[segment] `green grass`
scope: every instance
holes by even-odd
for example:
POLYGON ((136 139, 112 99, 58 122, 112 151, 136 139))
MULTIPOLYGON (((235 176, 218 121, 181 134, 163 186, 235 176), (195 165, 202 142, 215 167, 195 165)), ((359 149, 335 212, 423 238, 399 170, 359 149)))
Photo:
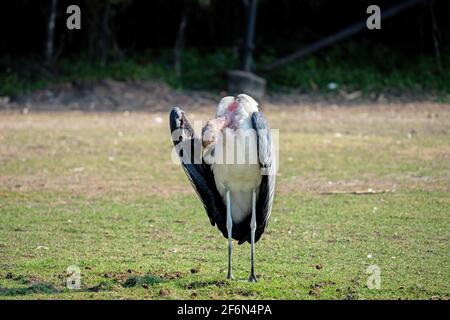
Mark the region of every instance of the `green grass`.
MULTIPOLYGON (((450 93, 450 73, 446 71, 450 68, 448 48, 442 50, 442 68, 438 69, 438 64, 434 56, 429 54, 403 54, 384 47, 373 48, 370 44, 362 42, 349 42, 325 50, 321 53, 298 60, 263 76, 267 78, 269 92, 286 92, 299 91, 307 93, 336 94, 328 89, 328 84, 332 82, 338 84, 338 89, 347 92, 360 91, 366 95, 371 93, 406 94, 415 96, 430 95, 438 101, 448 101, 450 93)), ((61 59, 55 66, 55 74, 51 76, 43 72, 30 62, 37 60, 29 57, 22 62, 14 62, 22 68, 8 68, 0 74, 0 95, 18 95, 55 84, 71 81, 89 82, 108 78, 125 81, 141 81, 158 80, 178 89, 213 90, 222 90, 226 88, 225 74, 227 70, 239 68, 239 58, 237 53, 229 49, 220 49, 206 53, 193 49, 185 49, 182 55, 182 74, 180 78, 175 75, 172 65, 172 52, 167 50, 129 55, 125 58, 111 61, 105 65, 82 56, 61 59)), ((256 72, 280 56, 280 53, 262 52, 256 58, 256 72)), ((0 60, 0 65, 10 66, 12 60, 5 57, 0 60)))
MULTIPOLYGON (((45 113, 22 115, 14 113, 0 113, 0 299, 179 299, 414 299, 449 298, 450 290, 449 252, 450 226, 450 140, 448 135, 450 114, 449 105, 408 107, 385 110, 378 108, 304 109, 266 110, 272 127, 280 129, 280 172, 272 219, 268 229, 256 246, 256 272, 260 281, 255 284, 247 282, 250 264, 250 245, 234 246, 234 281, 226 280, 227 253, 226 240, 212 227, 180 167, 170 162, 170 143, 167 125, 154 122, 153 118, 164 114, 119 114, 45 113), (366 267, 377 264, 381 270, 381 290, 367 288, 366 267), (81 290, 66 289, 67 267, 77 265, 81 271, 81 290), (325 195, 321 192, 363 190, 369 188, 379 190, 390 189, 394 192, 369 195, 338 194, 325 195), (417 134, 407 136, 413 127, 417 134), (440 115, 430 119, 428 113, 440 115)), ((197 120, 206 118, 206 113, 195 113, 197 120)))

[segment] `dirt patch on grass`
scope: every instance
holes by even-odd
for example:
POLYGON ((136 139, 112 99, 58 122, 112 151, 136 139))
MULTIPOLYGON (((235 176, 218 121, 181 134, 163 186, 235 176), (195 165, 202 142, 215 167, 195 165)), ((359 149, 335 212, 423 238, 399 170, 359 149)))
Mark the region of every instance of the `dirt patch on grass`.
POLYGON ((103 277, 108 279, 126 288, 139 286, 146 287, 152 286, 156 284, 170 280, 173 280, 181 278, 185 276, 185 273, 179 271, 169 272, 165 271, 157 272, 150 272, 148 273, 131 270, 124 272, 108 272, 103 274, 103 277))
MULTIPOLYGON (((71 82, 51 86, 16 98, 11 102, 0 104, 0 109, 20 109, 30 111, 42 110, 51 111, 83 110, 88 111, 113 111, 136 110, 158 111, 167 110, 168 106, 178 105, 202 107, 215 105, 221 96, 227 95, 225 91, 212 93, 204 91, 184 90, 173 89, 165 84, 153 81, 127 82, 106 79, 97 81, 71 82)), ((337 93, 325 95, 317 93, 306 94, 299 92, 292 92, 288 94, 270 94, 266 96, 263 102, 268 105, 293 106, 297 105, 330 106, 359 106, 363 104, 370 105, 391 104, 395 103, 400 104, 415 102, 424 104, 437 99, 433 94, 423 94, 419 96, 413 92, 404 91, 402 94, 386 92, 382 94, 363 95, 359 92, 356 96, 341 91, 337 93)))
POLYGON ((113 289, 113 287, 112 283, 106 281, 102 281, 96 285, 93 286, 88 288, 87 290, 92 292, 109 291, 113 289))
POLYGON ((277 192, 284 193, 300 192, 319 193, 317 194, 330 193, 336 191, 343 192, 377 190, 386 190, 395 191, 399 185, 395 180, 383 179, 370 179, 370 181, 352 180, 343 180, 333 181, 322 179, 315 179, 298 177, 289 181, 284 181, 277 186, 277 192))
POLYGON ((325 287, 332 286, 336 285, 337 284, 333 281, 329 280, 325 281, 322 281, 318 283, 316 283, 310 286, 310 289, 308 294, 313 297, 318 298, 320 297, 322 291, 325 287))
POLYGON ((190 290, 195 289, 203 288, 212 286, 219 287, 225 287, 229 285, 229 282, 212 280, 210 281, 199 281, 190 283, 186 285, 185 284, 185 288, 190 290))
MULTIPOLYGON (((17 177, 11 176, 0 176, 0 188, 12 192, 29 192, 36 191, 59 192, 69 192, 74 195, 81 195, 89 197, 111 194, 121 194, 125 196, 141 195, 145 194, 150 195, 158 195, 164 198, 168 198, 173 194, 189 194, 193 192, 189 184, 176 186, 152 183, 144 178, 136 184, 136 181, 132 182, 122 179, 114 181, 101 179, 100 177, 86 176, 85 179, 74 178, 70 176, 42 177, 31 175, 29 176, 21 176, 17 177)), ((0 198, 2 193, 0 191, 0 198)))
POLYGON ((163 279, 157 276, 150 274, 146 274, 142 276, 136 276, 136 275, 128 277, 122 284, 123 287, 128 288, 139 286, 151 286, 155 285, 164 281, 163 279))
POLYGON ((4 276, 5 279, 10 279, 17 282, 21 284, 33 285, 41 283, 44 283, 44 281, 40 278, 36 276, 30 275, 27 276, 19 274, 15 274, 12 272, 7 272, 4 276))
POLYGON ((181 278, 185 276, 186 274, 182 272, 178 271, 174 271, 176 272, 168 272, 158 273, 158 276, 162 278, 162 279, 169 280, 173 280, 181 278))
POLYGON ((52 86, 46 89, 36 91, 19 97, 3 108, 26 108, 29 110, 51 111, 60 110, 109 111, 140 110, 149 110, 153 111, 166 110, 168 106, 180 104, 187 105, 211 105, 214 101, 215 96, 207 92, 187 91, 183 91, 175 90, 164 84, 156 82, 122 82, 111 80, 103 80, 95 82, 74 82, 52 86))
POLYGON ((450 176, 445 176, 437 178, 429 177, 416 177, 408 175, 399 175, 380 178, 368 178, 364 180, 341 180, 333 181, 321 179, 302 178, 298 178, 278 183, 276 190, 279 193, 284 194, 300 192, 322 194, 344 193, 353 194, 365 194, 394 193, 401 190, 420 190, 429 191, 438 190, 443 191, 450 190, 450 176))

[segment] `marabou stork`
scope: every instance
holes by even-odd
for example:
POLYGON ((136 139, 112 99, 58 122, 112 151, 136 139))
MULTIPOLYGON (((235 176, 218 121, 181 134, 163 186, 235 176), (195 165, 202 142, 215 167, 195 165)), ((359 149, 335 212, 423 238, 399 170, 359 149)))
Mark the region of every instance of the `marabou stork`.
POLYGON ((275 185, 275 153, 270 130, 266 120, 258 108, 258 103, 252 98, 245 94, 240 94, 236 98, 230 96, 222 98, 216 109, 216 118, 207 122, 202 131, 202 139, 198 138, 188 121, 185 112, 178 107, 174 107, 170 113, 170 128, 174 144, 182 165, 191 183, 203 204, 212 225, 216 225, 228 242, 228 279, 232 279, 232 239, 237 240, 239 245, 245 242, 251 243, 251 270, 249 282, 257 282, 254 270, 254 245, 260 238, 268 224, 273 202, 275 185), (205 155, 208 150, 213 155, 217 153, 220 146, 225 153, 235 149, 237 155, 245 155, 246 162, 236 162, 235 156, 231 161, 206 161, 205 155), (235 141, 231 146, 226 144, 231 140, 235 141), (252 156, 256 160, 247 162, 252 156))

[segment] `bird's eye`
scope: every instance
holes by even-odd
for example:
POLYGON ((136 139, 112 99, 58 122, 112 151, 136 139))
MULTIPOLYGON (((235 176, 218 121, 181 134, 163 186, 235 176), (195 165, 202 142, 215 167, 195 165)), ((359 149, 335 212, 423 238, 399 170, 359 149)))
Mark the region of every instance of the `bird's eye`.
POLYGON ((240 102, 240 98, 238 97, 234 100, 239 103, 240 102))

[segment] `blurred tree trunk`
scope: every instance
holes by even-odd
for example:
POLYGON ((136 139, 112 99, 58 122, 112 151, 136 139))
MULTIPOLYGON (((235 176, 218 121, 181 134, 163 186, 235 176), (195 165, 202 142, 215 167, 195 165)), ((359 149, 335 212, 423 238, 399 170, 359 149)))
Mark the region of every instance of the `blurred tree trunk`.
POLYGON ((182 70, 181 69, 181 56, 184 43, 184 36, 185 30, 187 23, 187 18, 188 16, 186 11, 184 11, 181 18, 179 27, 173 51, 174 63, 174 68, 177 78, 180 78, 182 70))
POLYGON ((441 55, 440 46, 440 40, 441 36, 434 10, 434 1, 433 1, 429 3, 429 7, 431 16, 432 30, 431 29, 433 43, 434 47, 435 56, 437 68, 441 73, 443 71, 441 55))
POLYGON ((109 24, 110 19, 111 9, 110 1, 106 1, 102 7, 101 12, 100 30, 99 37, 99 48, 98 46, 99 52, 100 62, 102 65, 106 64, 111 47, 111 30, 109 24))
POLYGON ((88 16, 88 51, 91 60, 100 62, 104 66, 107 62, 113 46, 113 34, 110 26, 111 16, 112 14, 111 1, 107 0, 108 1, 92 1, 87 4, 88 16))
POLYGON ((58 0, 50 0, 50 8, 48 21, 47 26, 47 36, 45 50, 45 57, 46 63, 51 64, 53 60, 54 56, 54 44, 55 24, 57 12, 57 4, 58 0))

